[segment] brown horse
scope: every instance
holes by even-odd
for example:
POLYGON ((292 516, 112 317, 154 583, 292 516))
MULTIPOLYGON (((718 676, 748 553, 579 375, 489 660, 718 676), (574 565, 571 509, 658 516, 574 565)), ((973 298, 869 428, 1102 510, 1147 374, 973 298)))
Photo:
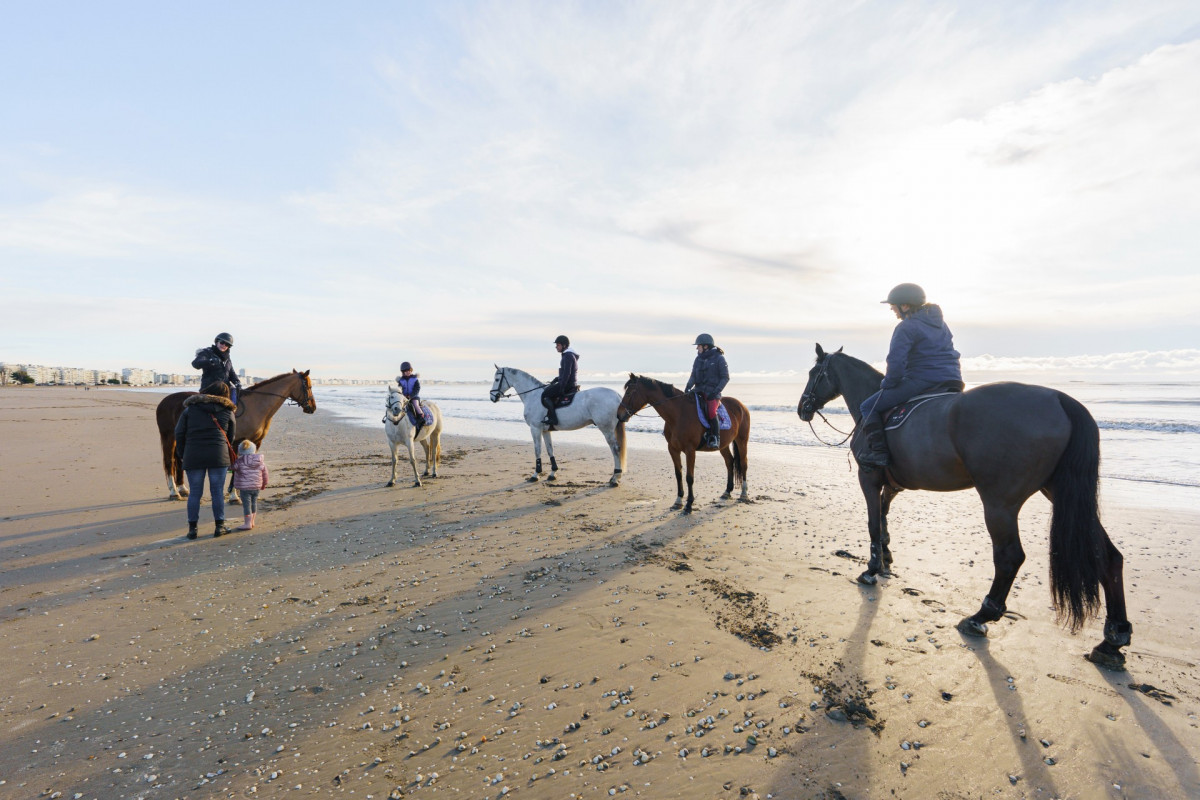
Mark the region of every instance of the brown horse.
MULTIPOLYGON (((711 452, 714 448, 702 446, 701 441, 705 428, 698 416, 695 396, 655 379, 631 373, 617 411, 618 419, 623 423, 647 405, 652 406, 664 421, 663 433, 674 465, 677 484, 677 500, 672 508, 683 508, 684 513, 690 513, 693 505, 693 478, 696 451, 702 450, 711 452), (680 454, 686 454, 687 501, 684 505, 683 476, 680 454)), ((727 468, 727 488, 721 499, 730 499, 736 479, 742 485, 740 501, 748 502, 748 488, 746 484, 747 448, 750 426, 749 412, 741 402, 727 395, 720 400, 728 412, 732 424, 730 429, 721 431, 721 452, 727 468)))
MULTIPOLYGON (((236 415, 236 432, 234 446, 244 440, 251 440, 258 448, 267 434, 273 416, 287 399, 294 401, 308 414, 315 412, 316 404, 308 371, 298 372, 294 371, 275 376, 239 391, 236 415)), ((198 393, 186 390, 168 395, 158 405, 156 415, 162 449, 164 467, 170 499, 181 499, 188 494, 183 478, 182 453, 177 452, 174 431, 186 399, 198 393)))

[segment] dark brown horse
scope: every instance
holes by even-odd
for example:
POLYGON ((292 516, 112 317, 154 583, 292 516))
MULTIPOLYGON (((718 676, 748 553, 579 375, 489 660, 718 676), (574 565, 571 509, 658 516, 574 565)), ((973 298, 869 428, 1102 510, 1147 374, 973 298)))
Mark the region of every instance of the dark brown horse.
MULTIPOLYGON (((234 446, 244 440, 251 440, 258 448, 267 434, 273 416, 287 399, 294 401, 308 414, 315 412, 316 404, 308 371, 301 372, 293 371, 275 376, 239 391, 236 415, 236 433, 234 446)), ((189 493, 184 483, 181 459, 183 454, 176 451, 174 431, 186 399, 198 393, 190 391, 169 394, 158 405, 156 415, 162 449, 164 467, 170 499, 181 499, 189 493)))
MULTIPOLYGON (((664 430, 677 481, 677 499, 673 507, 690 514, 693 504, 693 481, 696 450, 711 451, 715 448, 700 446, 705 428, 698 416, 695 395, 682 392, 672 385, 647 377, 631 374, 616 413, 622 424, 647 405, 652 405, 664 422, 664 430), (686 454, 687 501, 684 505, 683 476, 680 454, 686 454)), ((750 425, 749 412, 741 402, 727 395, 721 400, 731 419, 731 429, 721 431, 721 452, 727 468, 727 488, 721 499, 730 499, 736 479, 742 485, 740 501, 748 501, 748 489, 746 484, 747 448, 750 425)))
MULTIPOLYGON (((886 517, 892 499, 902 489, 949 491, 975 488, 981 499, 993 549, 994 579, 979 611, 959 623, 960 632, 985 637, 988 622, 999 620, 1006 610, 1005 602, 1025 555, 1019 539, 1018 514, 1025 501, 1039 491, 1051 501, 1053 510, 1050 531, 1050 578, 1052 599, 1060 618, 1075 632, 1099 609, 1099 588, 1103 588, 1106 610, 1103 639, 1087 658, 1109 669, 1123 669, 1125 658, 1120 648, 1130 644, 1132 627, 1127 619, 1123 585, 1123 559, 1101 524, 1098 511, 1099 430, 1092 416, 1077 400, 1050 388, 1012 383, 996 383, 927 401, 898 428, 886 433, 893 464, 886 469, 859 468, 859 482, 867 502, 871 550, 868 567, 858 580, 872 586, 891 563, 886 517)), ((841 394, 858 425, 860 403, 878 389, 883 376, 870 365, 839 352, 827 353, 817 344, 817 360, 797 409, 801 419, 808 422, 828 402, 841 394)))

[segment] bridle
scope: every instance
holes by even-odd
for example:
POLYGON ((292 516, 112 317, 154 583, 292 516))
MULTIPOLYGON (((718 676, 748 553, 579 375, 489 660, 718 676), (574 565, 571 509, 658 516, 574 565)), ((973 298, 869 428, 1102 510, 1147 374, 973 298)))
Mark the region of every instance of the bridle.
POLYGON ((546 388, 546 384, 540 382, 537 386, 523 392, 515 390, 503 368, 498 368, 495 376, 498 380, 496 387, 489 391, 492 402, 497 402, 502 398, 506 396, 509 389, 514 389, 515 396, 519 397, 537 390, 546 388))
POLYGON ((395 425, 399 425, 400 422, 404 417, 407 407, 410 402, 409 398, 398 396, 390 392, 386 407, 385 415, 381 421, 384 422, 390 422, 395 425))
MULTIPOLYGON (((841 442, 831 443, 822 439, 813 426, 811 416, 808 421, 809 427, 817 441, 828 447, 839 447, 843 445, 854 435, 857 425, 848 433, 836 428, 821 412, 824 402, 818 406, 815 391, 805 391, 802 395, 800 401, 801 410, 810 410, 815 415, 821 417, 825 424, 839 434, 845 436, 841 442)), ((816 376, 809 382, 809 386, 815 388, 828 373, 829 363, 833 353, 829 353, 819 362, 820 369, 816 376)))

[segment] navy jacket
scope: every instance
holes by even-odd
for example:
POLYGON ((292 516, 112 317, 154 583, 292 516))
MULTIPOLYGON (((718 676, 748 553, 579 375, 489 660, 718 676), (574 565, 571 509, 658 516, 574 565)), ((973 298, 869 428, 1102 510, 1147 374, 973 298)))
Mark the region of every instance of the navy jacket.
POLYGON ((696 356, 690 376, 684 391, 689 391, 694 388, 708 399, 718 399, 729 380, 729 373, 725 356, 715 347, 706 350, 696 356))
POLYGON ((416 374, 408 377, 401 376, 397 381, 403 395, 408 398, 418 398, 420 390, 419 376, 416 374))
POLYGON ((557 380, 564 392, 571 392, 577 390, 577 365, 580 355, 569 346, 562 352, 557 380))
POLYGON ((176 448, 182 455, 182 465, 184 470, 226 467, 231 465, 226 437, 229 443, 235 442, 235 430, 234 405, 229 399, 214 395, 197 394, 184 401, 184 408, 175 428, 176 448))
POLYGON ((944 321, 940 307, 933 304, 928 304, 912 315, 898 323, 893 332, 887 360, 887 369, 881 384, 882 389, 894 388, 904 381, 933 383, 952 380, 961 381, 960 354, 954 349, 952 333, 944 321))
POLYGON ((213 381, 220 381, 232 386, 240 388, 241 384, 238 376, 232 365, 228 350, 222 354, 215 344, 196 351, 196 356, 192 363, 193 368, 202 370, 201 388, 208 387, 213 381))

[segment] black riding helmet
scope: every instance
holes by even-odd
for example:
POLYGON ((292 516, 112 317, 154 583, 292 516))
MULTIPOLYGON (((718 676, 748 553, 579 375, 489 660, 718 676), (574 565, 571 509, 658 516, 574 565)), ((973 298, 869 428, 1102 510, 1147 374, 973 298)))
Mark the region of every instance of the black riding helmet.
POLYGON ((888 298, 881 303, 893 305, 901 305, 920 306, 925 304, 926 300, 925 292, 919 285, 912 283, 903 283, 894 287, 889 293, 888 298))
POLYGON ((221 332, 214 338, 214 344, 225 343, 228 347, 232 348, 233 344, 234 344, 232 335, 227 332, 221 332))

